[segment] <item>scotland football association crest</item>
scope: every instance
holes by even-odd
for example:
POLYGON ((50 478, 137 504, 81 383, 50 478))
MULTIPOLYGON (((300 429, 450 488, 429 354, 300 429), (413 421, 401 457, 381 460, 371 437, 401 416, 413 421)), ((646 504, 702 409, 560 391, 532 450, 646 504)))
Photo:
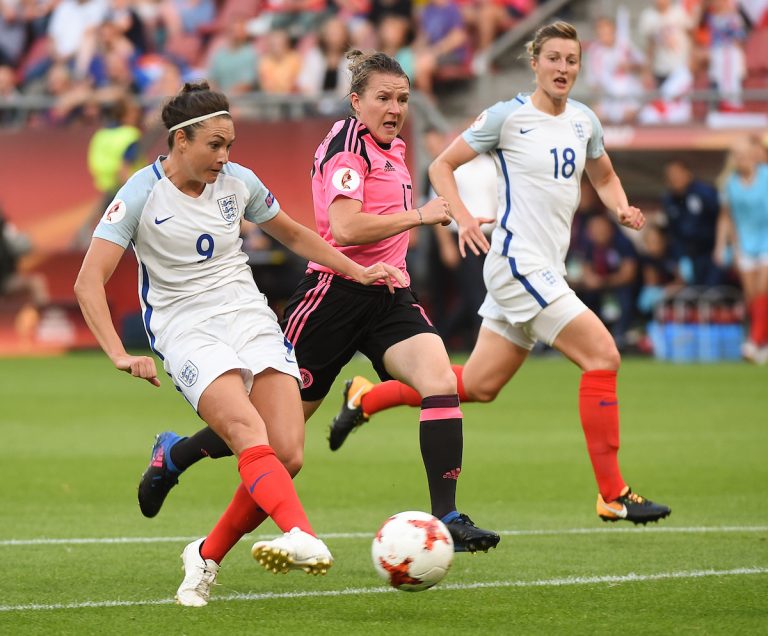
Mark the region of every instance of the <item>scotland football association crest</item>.
POLYGON ((199 371, 195 364, 188 360, 184 364, 178 375, 178 378, 185 386, 190 387, 194 385, 198 379, 199 371))
POLYGON ((221 214, 224 219, 228 224, 232 224, 238 216, 238 211, 236 195, 233 194, 226 197, 221 198, 217 200, 221 214))

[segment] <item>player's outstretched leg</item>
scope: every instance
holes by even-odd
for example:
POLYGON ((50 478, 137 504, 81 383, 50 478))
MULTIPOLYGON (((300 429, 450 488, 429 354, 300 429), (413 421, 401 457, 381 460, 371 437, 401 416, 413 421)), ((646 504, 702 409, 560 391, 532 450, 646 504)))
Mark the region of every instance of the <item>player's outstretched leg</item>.
POLYGON ((190 466, 204 457, 217 458, 233 455, 231 451, 223 440, 211 428, 207 427, 188 437, 182 437, 171 431, 160 433, 157 437, 152 449, 149 465, 141 477, 138 490, 138 498, 141 511, 143 515, 150 518, 156 516, 161 508, 169 492, 178 482, 178 477, 190 466))
POLYGON ((334 451, 341 447, 349 434, 357 427, 368 421, 368 416, 363 412, 362 399, 365 394, 373 388, 373 383, 361 376, 356 376, 351 380, 346 381, 343 393, 343 400, 341 408, 331 424, 328 437, 330 449, 334 451))
POLYGON ((167 431, 157 435, 151 453, 149 465, 141 477, 138 490, 138 500, 142 514, 146 517, 151 518, 157 515, 169 491, 177 484, 180 473, 171 460, 170 455, 170 448, 183 438, 173 432, 167 431))
POLYGON ((598 516, 605 522, 614 522, 622 519, 631 522, 644 525, 649 522, 656 522, 661 519, 665 518, 671 514, 671 508, 665 505, 655 503, 634 492, 627 486, 618 498, 612 501, 606 502, 600 494, 598 494, 596 507, 598 516))
POLYGON ((200 553, 200 547, 205 538, 201 538, 187 545, 184 549, 181 556, 185 576, 176 594, 177 603, 184 606, 197 607, 205 606, 209 600, 211 588, 214 584, 219 570, 219 565, 211 559, 204 559, 200 553))
MULTIPOLYGON (((357 376, 345 383, 342 407, 330 426, 329 443, 331 450, 337 450, 344 442, 351 431, 369 421, 370 417, 379 412, 398 406, 406 406, 417 407, 421 405, 422 397, 416 390, 401 382, 394 380, 374 384, 362 376, 357 376)), ((463 381, 463 365, 451 365, 456 376, 459 396, 462 403, 475 401, 465 391, 463 381)))
POLYGON ((304 570, 307 574, 324 575, 333 563, 333 557, 324 542, 308 533, 295 527, 274 540, 256 542, 252 548, 252 555, 264 568, 275 573, 286 573, 290 570, 304 570))

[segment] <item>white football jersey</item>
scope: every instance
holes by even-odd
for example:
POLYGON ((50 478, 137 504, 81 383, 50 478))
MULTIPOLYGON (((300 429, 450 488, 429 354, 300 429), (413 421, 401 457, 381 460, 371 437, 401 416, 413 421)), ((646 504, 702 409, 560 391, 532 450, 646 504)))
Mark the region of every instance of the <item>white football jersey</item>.
POLYGON ((192 197, 182 192, 166 177, 159 157, 155 162, 134 174, 118 192, 94 231, 94 237, 110 241, 125 248, 132 243, 138 261, 139 271, 138 285, 144 324, 152 349, 163 359, 163 346, 191 326, 201 324, 212 316, 227 311, 235 311, 263 298, 256 285, 245 253, 241 250, 240 222, 243 217, 255 223, 263 223, 275 217, 280 209, 278 201, 251 170, 235 163, 226 163, 214 184, 207 184, 199 197, 192 197))
POLYGON ((580 198, 580 182, 586 159, 600 157, 604 152, 602 128, 596 116, 587 106, 569 99, 565 111, 556 117, 534 108, 529 95, 520 94, 512 100, 498 103, 483 112, 462 136, 477 153, 489 153, 495 158, 498 196, 497 223, 492 236, 492 249, 509 258, 513 272, 523 275, 544 267, 554 267, 565 275, 565 258, 569 245, 572 220, 580 198))

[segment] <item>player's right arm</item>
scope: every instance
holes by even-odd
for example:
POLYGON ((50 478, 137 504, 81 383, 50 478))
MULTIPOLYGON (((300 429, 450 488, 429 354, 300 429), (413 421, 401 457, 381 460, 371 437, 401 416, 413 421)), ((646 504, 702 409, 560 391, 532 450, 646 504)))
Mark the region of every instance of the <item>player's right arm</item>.
POLYGON ((115 270, 124 252, 124 247, 104 239, 94 238, 87 252, 75 283, 74 290, 84 318, 100 345, 117 369, 127 372, 136 377, 143 378, 156 386, 160 386, 154 359, 148 356, 132 356, 127 353, 114 327, 106 298, 105 286, 115 270))
POLYGON ((459 226, 459 250, 462 257, 466 256, 465 245, 475 254, 479 255, 480 251, 487 253, 490 246, 486 237, 480 228, 481 222, 491 222, 495 219, 477 219, 469 212, 460 197, 454 173, 458 167, 467 163, 480 154, 470 147, 463 137, 459 136, 433 161, 429 168, 429 175, 433 188, 448 201, 450 214, 456 221, 459 226))
POLYGON ((377 242, 411 229, 420 225, 446 224, 450 222, 447 202, 441 197, 437 197, 419 208, 407 210, 386 215, 377 215, 365 213, 361 201, 338 195, 328 208, 329 224, 335 242, 341 246, 369 244, 377 242))

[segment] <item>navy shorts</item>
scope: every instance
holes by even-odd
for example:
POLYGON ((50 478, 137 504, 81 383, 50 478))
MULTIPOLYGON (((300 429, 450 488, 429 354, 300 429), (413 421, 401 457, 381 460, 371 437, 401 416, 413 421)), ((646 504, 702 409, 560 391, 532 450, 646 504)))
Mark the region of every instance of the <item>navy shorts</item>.
POLYGON ((326 396, 338 374, 358 351, 368 356, 382 381, 392 379, 384 368, 383 357, 389 347, 418 334, 438 333, 410 288, 396 288, 392 295, 385 285, 366 286, 333 274, 314 272, 306 275, 287 303, 281 325, 285 335, 294 346, 302 380, 302 400, 307 401, 320 400, 326 396))

